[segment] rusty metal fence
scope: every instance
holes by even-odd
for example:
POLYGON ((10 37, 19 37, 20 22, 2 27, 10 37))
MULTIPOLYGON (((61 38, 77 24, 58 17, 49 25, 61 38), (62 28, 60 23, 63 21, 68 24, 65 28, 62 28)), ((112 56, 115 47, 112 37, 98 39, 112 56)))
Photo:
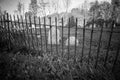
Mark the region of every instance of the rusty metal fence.
MULTIPOLYGON (((120 41, 119 34, 120 36, 120 30, 115 28, 114 21, 112 22, 110 27, 106 29, 104 25, 97 28, 94 27, 94 21, 91 28, 87 27, 86 26, 86 21, 84 18, 84 23, 82 28, 78 26, 78 20, 76 17, 75 21, 76 25, 73 27, 69 27, 72 25, 68 24, 68 27, 64 26, 64 20, 65 19, 61 18, 61 23, 62 24, 58 25, 58 21, 56 17, 54 20, 54 25, 52 24, 52 20, 50 17, 48 20, 49 24, 46 23, 46 19, 45 17, 41 19, 40 17, 31 17, 31 16, 23 18, 22 16, 12 16, 8 14, 6 14, 0 17, 0 29, 1 37, 0 35, 1 40, 9 39, 8 46, 9 49, 11 44, 12 44, 17 47, 24 46, 30 49, 41 51, 45 51, 44 52, 53 54, 54 53, 58 55, 59 56, 66 57, 68 60, 73 59, 82 63, 85 62, 89 65, 92 63, 96 67, 101 64, 106 67, 109 66, 110 66, 110 68, 114 69, 117 61, 119 60, 120 41), (50 32, 51 44, 48 44, 48 34, 49 30, 53 27, 57 28, 56 29, 56 44, 52 44, 52 32, 51 30, 50 32), (75 37, 75 45, 71 45, 71 42, 69 38, 72 36, 75 37), (58 35, 57 29, 61 30, 60 31, 60 37, 61 35, 60 43, 58 44, 57 33, 58 35), (68 40, 68 41, 65 40, 69 39, 68 40), (43 24, 42 22, 43 20, 43 24), (77 41, 78 39, 78 43, 77 41)), ((69 23, 71 23, 70 17, 68 20, 69 23)))

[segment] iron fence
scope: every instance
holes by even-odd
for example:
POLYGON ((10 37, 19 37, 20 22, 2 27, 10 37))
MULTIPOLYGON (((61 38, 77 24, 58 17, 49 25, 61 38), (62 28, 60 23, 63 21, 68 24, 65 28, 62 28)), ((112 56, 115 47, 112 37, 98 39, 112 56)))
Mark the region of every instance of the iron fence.
MULTIPOLYGON (((119 34, 120 36, 120 30, 118 29, 114 29, 114 20, 112 23, 110 28, 104 28, 104 26, 100 26, 100 28, 94 28, 94 21, 92 24, 92 28, 86 28, 86 22, 85 18, 84 21, 83 28, 78 27, 78 20, 76 17, 76 26, 74 27, 69 27, 72 25, 68 24, 68 27, 64 26, 64 20, 65 19, 61 18, 61 26, 60 26, 56 23, 58 23, 57 18, 55 18, 54 23, 56 25, 52 25, 51 16, 48 20, 49 24, 46 24, 46 19, 44 16, 43 20, 43 24, 40 22, 42 21, 40 17, 37 17, 39 18, 29 16, 29 20, 28 21, 26 15, 24 20, 22 16, 13 16, 13 20, 12 17, 12 16, 7 14, 0 17, 0 33, 6 32, 4 34, 6 35, 1 35, 1 40, 3 39, 3 40, 7 39, 9 40, 8 48, 10 48, 11 42, 17 47, 24 46, 28 48, 41 51, 41 50, 48 53, 56 53, 58 56, 67 57, 68 60, 72 58, 73 59, 76 61, 80 61, 82 63, 86 61, 89 66, 92 62, 94 64, 95 68, 101 63, 106 67, 110 61, 110 59, 111 55, 113 59, 111 63, 112 64, 111 68, 114 69, 119 56, 120 44, 120 39, 119 34), (52 37, 53 39, 52 32, 52 27, 55 27, 56 29, 55 37, 56 39, 56 44, 52 44, 52 37), (60 45, 58 42, 57 36, 58 34, 57 29, 60 30, 60 36, 61 34, 60 45), (72 40, 76 43, 73 45, 71 45, 71 42, 70 37, 73 36, 75 37, 75 40, 72 40), (48 44, 48 32, 50 31, 51 44, 48 44), (68 41, 66 44, 66 40, 68 39, 68 41), (78 45, 77 41, 78 39, 79 43, 78 45), (31 18, 33 18, 33 22, 32 20, 31 18), (49 26, 48 28, 45 26, 49 26), (34 25, 34 27, 31 26, 34 25), (67 44, 69 45, 64 45, 67 44), (16 19, 17 17, 17 21, 16 19), (4 39, 3 38, 4 37, 5 37, 4 39)), ((71 23, 70 17, 68 20, 69 22, 67 23, 71 23)))

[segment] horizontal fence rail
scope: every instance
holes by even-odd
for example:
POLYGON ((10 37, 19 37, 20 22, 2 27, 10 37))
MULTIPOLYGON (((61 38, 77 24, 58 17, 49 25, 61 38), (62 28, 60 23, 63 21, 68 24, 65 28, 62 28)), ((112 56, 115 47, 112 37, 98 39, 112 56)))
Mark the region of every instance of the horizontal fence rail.
POLYGON ((86 62, 89 65, 93 63, 96 69, 101 62, 106 68, 108 64, 109 66, 109 56, 114 55, 112 66, 111 65, 112 70, 114 69, 117 61, 118 60, 120 39, 119 34, 120 36, 120 29, 115 29, 114 20, 112 23, 110 27, 108 28, 106 28, 102 25, 95 24, 100 27, 97 28, 93 26, 95 26, 93 19, 92 27, 86 26, 87 19, 86 21, 84 18, 83 23, 83 28, 80 28, 78 24, 78 18, 75 19, 75 26, 72 26, 72 19, 70 18, 68 19, 67 24, 68 25, 64 26, 65 23, 63 18, 60 19, 61 23, 59 23, 59 20, 56 16, 54 19, 54 25, 53 25, 51 17, 47 19, 46 18, 46 17, 43 18, 39 17, 25 16, 25 18, 22 16, 12 16, 8 14, 6 14, 0 17, 0 29, 1 37, 0 35, 1 42, 7 39, 9 40, 8 45, 9 50, 12 43, 14 45, 17 47, 25 46, 26 47, 30 49, 41 51, 43 51, 47 53, 55 54, 59 56, 66 57, 68 60, 73 59, 74 59, 75 63, 76 61, 80 61, 80 63, 82 63, 86 62), (112 53, 115 52, 115 54, 112 53))

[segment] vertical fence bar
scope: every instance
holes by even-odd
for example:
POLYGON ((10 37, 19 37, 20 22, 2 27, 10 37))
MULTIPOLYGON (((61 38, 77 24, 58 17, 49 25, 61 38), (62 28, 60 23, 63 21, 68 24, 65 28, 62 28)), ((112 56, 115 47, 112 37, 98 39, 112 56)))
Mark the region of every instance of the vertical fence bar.
POLYGON ((38 42, 37 31, 38 31, 36 27, 36 16, 34 16, 34 20, 35 30, 35 35, 36 39, 37 49, 39 46, 38 42))
POLYGON ((39 16, 39 24, 40 28, 41 40, 41 50, 43 50, 42 43, 42 32, 41 28, 42 30, 40 18, 39 16))
POLYGON ((19 17, 21 17, 22 25, 23 30, 22 31, 24 38, 25 47, 26 45, 27 47, 26 37, 25 28, 22 15, 19 17))
MULTIPOLYGON (((30 33, 31 33, 32 41, 32 46, 35 51, 34 42, 33 38, 34 39, 32 28, 31 28, 30 33)), ((31 17, 31 16, 29 16, 30 27, 27 28, 33 27, 32 26, 31 17)))
MULTIPOLYGON (((21 28, 19 16, 17 14, 18 23, 17 27, 18 26, 17 28, 19 28, 19 32, 20 38, 24 38, 23 37, 23 33, 21 32, 21 28)), ((23 44, 22 45, 23 47, 24 43, 23 41, 19 41, 23 44)), ((20 39, 20 40, 21 40, 22 39, 20 39)))
MULTIPOLYGON (((8 37, 7 34, 8 32, 7 31, 6 24, 6 20, 5 22, 6 18, 5 13, 3 16, 3 20, 4 28, 6 31, 5 35, 5 39, 9 38, 8 37)), ((7 47, 8 49, 8 46, 7 47)))
MULTIPOLYGON (((2 22, 2 16, 0 16, 0 27, 1 29, 3 25, 2 22)), ((0 40, 1 38, 0 42, 2 39, 2 35, 0 35, 0 40)), ((1 31, 0 29, 0 34, 2 32, 3 33, 2 29, 1 31)), ((0 44, 0 48, 2 45, 3 44, 0 44)))
POLYGON ((76 43, 77 39, 77 29, 78 19, 76 17, 76 22, 75 35, 75 51, 74 60, 76 63, 76 49, 77 51, 76 47, 77 41, 76 43))
POLYGON ((108 43, 107 50, 105 57, 104 65, 106 68, 106 63, 109 55, 110 43, 111 43, 112 35, 113 31, 114 21, 112 23, 110 35, 108 43))
POLYGON ((71 20, 70 22, 70 18, 69 18, 68 31, 68 59, 69 61, 70 51, 69 47, 70 49, 70 26, 71 28, 70 24, 71 20))
POLYGON ((51 21, 51 17, 49 18, 50 26, 50 35, 51 47, 51 54, 52 52, 52 30, 51 21))
POLYGON ((2 16, 0 16, 0 27, 2 22, 2 20, 1 22, 2 16))
MULTIPOLYGON (((7 24, 6 19, 6 14, 4 14, 4 21, 3 19, 4 23, 4 27, 6 31, 5 35, 6 33, 5 38, 5 39, 9 39, 8 34, 7 24)), ((7 48, 9 49, 9 42, 7 48)))
POLYGON ((64 48, 63 43, 64 45, 63 37, 64 33, 63 28, 64 25, 63 20, 63 16, 61 22, 62 20, 62 58, 63 56, 64 50, 63 46, 64 48))
POLYGON ((3 27, 3 14, 1 17, 1 24, 3 27))
POLYGON ((57 18, 55 16, 55 21, 56 33, 56 51, 58 55, 58 43, 57 40, 58 42, 57 38, 58 34, 57 33, 57 18))
POLYGON ((1 19, 0 23, 1 21, 1 28, 3 25, 3 17, 2 15, 0 21, 1 19))
MULTIPOLYGON (((14 22, 15 34, 17 33, 18 35, 18 31, 16 29, 16 24, 15 15, 13 15, 14 21, 14 22)), ((17 41, 17 45, 20 45, 19 40, 15 40, 17 41)), ((18 37, 17 35, 16 37, 18 37)))
MULTIPOLYGON (((2 20, 3 16, 1 16, 0 20, 1 20, 0 22, 1 24, 0 23, 1 27, 0 25, 1 29, 3 26, 3 18, 2 20)), ((1 34, 0 37, 1 41, 3 37, 2 36, 1 34)), ((2 32, 3 33, 2 29, 1 31, 0 29, 0 34, 2 32)), ((0 44, 0 48, 2 45, 3 44, 0 44)))
POLYGON ((85 39, 85 20, 84 18, 83 30, 83 39, 82 50, 81 61, 81 65, 82 63, 84 51, 84 45, 85 41, 84 43, 85 39))
POLYGON ((0 27, 2 27, 2 16, 0 16, 0 27))
POLYGON ((2 21, 2 25, 4 28, 4 14, 1 19, 2 21))
POLYGON ((46 20, 44 16, 44 23, 45 35, 45 41, 46 51, 47 53, 47 36, 46 33, 47 35, 46 30, 46 20))
POLYGON ((25 27, 27 36, 26 37, 29 49, 31 48, 30 46, 30 42, 29 39, 30 41, 29 33, 28 29, 29 31, 27 20, 27 16, 25 16, 25 21, 26 29, 25 27))
POLYGON ((113 63, 112 69, 112 73, 114 71, 116 63, 118 59, 120 50, 120 43, 117 49, 115 59, 113 63))
POLYGON ((11 48, 11 40, 10 36, 11 36, 10 32, 10 28, 9 21, 10 21, 9 18, 9 14, 7 12, 7 25, 8 29, 7 27, 8 31, 8 35, 7 35, 9 39, 8 46, 8 50, 12 49, 11 48))
POLYGON ((92 28, 90 38, 90 47, 88 55, 88 64, 89 66, 91 55, 91 51, 92 43, 93 33, 94 29, 93 31, 94 25, 94 20, 93 18, 92 28))
MULTIPOLYGON (((97 51, 97 55, 95 65, 95 69, 97 66, 99 58, 100 46, 102 37, 103 27, 105 25, 98 25, 101 26, 100 35, 98 43, 97 51)), ((102 22, 101 24, 103 24, 102 22)))
POLYGON ((16 42, 14 37, 15 33, 14 30, 13 26, 14 28, 12 17, 10 14, 11 27, 11 30, 13 34, 12 35, 12 36, 14 40, 14 43, 17 47, 16 42))
POLYGON ((4 28, 4 14, 1 18, 1 24, 4 28))

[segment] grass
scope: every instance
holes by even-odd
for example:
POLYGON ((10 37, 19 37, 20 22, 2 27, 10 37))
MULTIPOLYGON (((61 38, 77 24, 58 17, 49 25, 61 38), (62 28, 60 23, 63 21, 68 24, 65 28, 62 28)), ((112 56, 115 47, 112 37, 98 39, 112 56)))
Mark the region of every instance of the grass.
POLYGON ((113 74, 109 71, 107 70, 101 65, 98 66, 97 69, 94 68, 92 64, 91 64, 88 66, 86 62, 83 62, 83 65, 81 66, 80 62, 74 62, 74 59, 67 60, 67 58, 59 56, 58 56, 55 54, 44 53, 40 52, 36 52, 29 50, 25 48, 18 48, 20 49, 15 49, 9 52, 3 51, 0 55, 0 65, 3 65, 1 66, 0 67, 0 75, 1 80, 115 80, 113 74))
MULTIPOLYGON (((101 32, 95 32, 93 35, 92 50, 91 52, 90 65, 87 65, 89 48, 90 43, 89 38, 90 40, 90 31, 86 31, 85 36, 85 47, 84 52, 83 61, 82 65, 80 62, 81 56, 81 50, 83 41, 82 40, 82 30, 78 30, 78 38, 80 42, 80 44, 81 45, 77 46, 76 53, 76 57, 74 58, 75 53, 74 55, 75 50, 74 47, 76 46, 70 46, 70 51, 69 55, 70 59, 68 61, 68 51, 67 53, 68 47, 64 45, 64 50, 63 55, 61 55, 62 51, 61 43, 59 46, 58 44, 58 55, 56 52, 56 45, 52 45, 52 49, 53 51, 51 54, 51 45, 46 46, 48 47, 48 49, 46 53, 45 50, 46 49, 45 42, 45 38, 46 37, 42 36, 43 41, 42 44, 43 49, 41 51, 41 38, 39 38, 37 39, 35 35, 33 36, 29 35, 29 38, 27 38, 22 34, 18 34, 13 36, 13 39, 15 39, 11 44, 13 43, 14 44, 12 50, 11 50, 7 52, 6 48, 2 46, 1 45, 0 52, 1 50, 0 59, 0 69, 0 80, 11 80, 9 79, 18 80, 115 80, 116 75, 118 79, 119 80, 119 76, 118 73, 120 73, 115 71, 119 71, 119 67, 114 71, 115 75, 115 77, 111 71, 112 63, 113 65, 114 57, 116 52, 116 48, 119 46, 115 44, 118 44, 120 38, 119 37, 119 33, 114 33, 112 39, 109 55, 107 63, 107 68, 103 67, 103 64, 106 51, 107 41, 108 43, 109 34, 108 32, 104 32, 103 34, 101 48, 99 58, 98 60, 99 62, 96 70, 94 67, 94 66, 96 58, 96 52, 98 45, 98 41, 100 33, 101 32), (32 48, 30 48, 34 45, 35 50, 32 48), (27 46, 25 45, 25 41, 27 42, 27 46), (76 62, 74 61, 76 58, 76 62), (31 43, 33 42, 34 44, 31 43), (19 46, 18 48, 16 47, 19 46), (117 38, 116 36, 117 34, 117 38)), ((63 40, 65 41, 67 38, 67 29, 65 30, 64 28, 64 36, 63 40)), ((71 29, 71 35, 74 35, 74 29, 71 29)), ((119 66, 119 62, 120 60, 117 61, 117 66, 119 66)), ((6 42, 5 43, 10 41, 7 41, 7 40, 0 43, 6 42)), ((43 34, 44 35, 44 32, 42 32, 43 34)), ((7 44, 4 45, 7 46, 7 44)))

